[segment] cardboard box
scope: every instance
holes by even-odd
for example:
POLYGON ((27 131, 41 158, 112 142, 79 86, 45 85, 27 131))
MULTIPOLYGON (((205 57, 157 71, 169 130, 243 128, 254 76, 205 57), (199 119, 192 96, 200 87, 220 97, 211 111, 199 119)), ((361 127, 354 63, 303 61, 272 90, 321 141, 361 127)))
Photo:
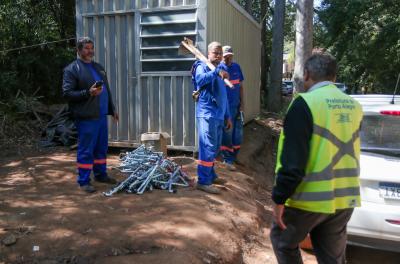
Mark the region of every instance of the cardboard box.
POLYGON ((163 152, 165 157, 167 156, 167 141, 170 137, 168 133, 164 132, 149 132, 141 134, 141 143, 152 150, 158 152, 163 152))

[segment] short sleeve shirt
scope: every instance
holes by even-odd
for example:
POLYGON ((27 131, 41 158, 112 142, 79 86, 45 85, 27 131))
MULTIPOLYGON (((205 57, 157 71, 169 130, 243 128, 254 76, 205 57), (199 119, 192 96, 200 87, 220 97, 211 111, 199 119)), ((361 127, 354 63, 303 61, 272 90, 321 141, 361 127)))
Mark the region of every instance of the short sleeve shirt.
POLYGON ((234 85, 233 89, 226 86, 227 94, 230 107, 238 107, 240 104, 240 84, 244 79, 241 69, 239 65, 239 64, 233 62, 230 66, 227 65, 223 63, 221 63, 227 71, 228 72, 230 77, 229 78, 230 82, 234 85))

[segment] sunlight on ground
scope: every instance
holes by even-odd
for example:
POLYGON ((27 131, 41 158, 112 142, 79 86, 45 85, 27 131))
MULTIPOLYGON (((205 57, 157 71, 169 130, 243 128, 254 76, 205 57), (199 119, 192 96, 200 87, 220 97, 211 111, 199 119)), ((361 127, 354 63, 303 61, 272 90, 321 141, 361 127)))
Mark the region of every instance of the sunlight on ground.
POLYGON ((50 239, 60 239, 68 237, 70 237, 76 234, 76 233, 68 229, 62 228, 56 228, 58 229, 54 229, 47 233, 46 232, 46 236, 50 239))
POLYGON ((21 165, 22 161, 16 161, 9 163, 5 165, 2 166, 6 167, 17 167, 21 165))

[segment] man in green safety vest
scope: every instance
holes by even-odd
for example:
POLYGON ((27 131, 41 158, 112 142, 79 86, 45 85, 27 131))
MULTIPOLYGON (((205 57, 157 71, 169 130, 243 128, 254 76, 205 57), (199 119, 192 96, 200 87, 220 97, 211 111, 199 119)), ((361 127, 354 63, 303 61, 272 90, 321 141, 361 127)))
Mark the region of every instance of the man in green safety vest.
POLYGON ((355 207, 360 206, 359 177, 359 166, 360 146, 359 131, 362 119, 362 110, 360 104, 349 96, 340 91, 334 84, 336 78, 337 68, 336 59, 329 54, 320 52, 312 55, 306 62, 304 66, 304 83, 305 93, 299 93, 288 109, 279 141, 275 183, 272 193, 274 220, 271 230, 270 236, 278 262, 291 264, 303 263, 299 249, 299 244, 309 233, 318 263, 345 263, 346 233, 346 226, 355 207))

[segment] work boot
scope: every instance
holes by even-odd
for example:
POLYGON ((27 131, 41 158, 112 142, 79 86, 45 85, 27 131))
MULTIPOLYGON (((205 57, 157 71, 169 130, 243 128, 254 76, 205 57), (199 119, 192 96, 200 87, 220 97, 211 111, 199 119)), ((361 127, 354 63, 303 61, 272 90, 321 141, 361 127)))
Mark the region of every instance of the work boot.
POLYGON ((108 176, 106 176, 104 177, 99 178, 97 177, 93 178, 95 179, 95 181, 108 184, 115 184, 118 182, 115 179, 108 176))
POLYGON ((220 194, 221 192, 220 190, 215 187, 214 187, 211 185, 205 185, 197 183, 196 189, 197 188, 199 190, 212 194, 220 194))
POLYGON ((88 193, 92 193, 96 192, 96 190, 91 184, 88 184, 80 186, 80 189, 85 192, 88 193))
POLYGON ((215 184, 223 185, 227 183, 227 180, 226 180, 218 177, 214 179, 213 182, 215 184))

